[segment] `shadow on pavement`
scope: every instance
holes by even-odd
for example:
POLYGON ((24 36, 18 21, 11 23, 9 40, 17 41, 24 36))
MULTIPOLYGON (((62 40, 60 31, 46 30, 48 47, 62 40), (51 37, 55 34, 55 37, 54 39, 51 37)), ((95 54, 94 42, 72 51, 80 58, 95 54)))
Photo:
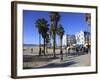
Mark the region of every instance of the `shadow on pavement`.
POLYGON ((76 62, 72 61, 71 62, 63 63, 52 63, 45 66, 39 67, 37 68, 49 68, 62 67, 67 67, 71 65, 76 64, 76 62))
POLYGON ((56 68, 63 67, 67 67, 71 65, 76 64, 76 62, 74 61, 69 61, 71 62, 63 63, 51 63, 47 65, 40 67, 36 67, 32 68, 34 67, 28 67, 23 69, 33 69, 46 68, 56 68))

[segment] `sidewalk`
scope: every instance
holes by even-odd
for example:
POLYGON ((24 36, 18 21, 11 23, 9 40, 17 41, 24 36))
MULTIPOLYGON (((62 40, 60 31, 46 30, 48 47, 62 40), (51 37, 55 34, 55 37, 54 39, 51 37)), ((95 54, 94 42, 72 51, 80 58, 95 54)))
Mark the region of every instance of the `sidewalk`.
POLYGON ((60 59, 60 55, 57 55, 57 58, 47 57, 48 56, 37 57, 37 60, 36 57, 28 58, 31 60, 27 62, 28 61, 24 62, 24 68, 27 69, 28 68, 29 69, 34 68, 32 69, 37 68, 47 68, 62 67, 75 67, 86 66, 90 66, 91 64, 91 60, 90 62, 91 58, 91 54, 90 53, 86 54, 78 56, 68 56, 64 55, 63 58, 62 62, 60 59))

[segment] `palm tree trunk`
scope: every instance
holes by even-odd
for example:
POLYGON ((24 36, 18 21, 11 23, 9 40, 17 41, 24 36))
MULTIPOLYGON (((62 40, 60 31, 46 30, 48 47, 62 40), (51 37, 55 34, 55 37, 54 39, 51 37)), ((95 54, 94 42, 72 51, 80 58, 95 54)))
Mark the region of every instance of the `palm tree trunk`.
POLYGON ((89 52, 89 36, 88 31, 89 33, 88 25, 87 28, 87 36, 86 34, 87 38, 87 46, 89 52))
POLYGON ((62 47, 62 39, 60 39, 60 45, 61 43, 60 50, 61 60, 63 60, 63 56, 62 47))
POLYGON ((54 28, 55 26, 54 34, 54 38, 53 45, 53 49, 54 57, 56 57, 55 51, 56 43, 56 31, 57 25, 57 21, 54 21, 54 28))
POLYGON ((55 42, 56 44, 55 39, 56 35, 55 37, 55 32, 54 30, 54 34, 53 45, 53 49, 54 57, 56 57, 55 52, 55 42))
POLYGON ((39 56, 41 56, 41 36, 39 32, 39 56))
POLYGON ((44 39, 44 57, 45 55, 45 37, 44 39))
POLYGON ((46 53, 48 53, 47 43, 46 46, 46 53))

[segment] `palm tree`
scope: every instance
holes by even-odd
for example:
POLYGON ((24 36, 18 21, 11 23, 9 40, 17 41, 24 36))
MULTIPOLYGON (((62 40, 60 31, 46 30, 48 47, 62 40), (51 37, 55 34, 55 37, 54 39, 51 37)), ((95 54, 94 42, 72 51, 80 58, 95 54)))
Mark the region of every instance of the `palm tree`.
POLYGON ((61 60, 63 60, 63 56, 62 49, 62 39, 65 31, 64 30, 64 29, 61 24, 59 24, 57 30, 57 35, 59 36, 60 40, 60 48, 61 60))
POLYGON ((56 35, 56 31, 54 25, 55 24, 51 24, 49 31, 50 37, 52 38, 53 42, 53 49, 54 57, 56 57, 55 52, 55 46, 56 40, 55 42, 56 35), (55 35, 54 36, 54 34, 55 34, 55 35))
POLYGON ((91 14, 87 13, 85 15, 85 20, 90 27, 91 25, 91 14))
POLYGON ((38 28, 39 38, 39 57, 41 54, 41 28, 42 24, 40 23, 42 23, 42 19, 38 18, 35 23, 37 30, 38 28))
MULTIPOLYGON (((91 14, 90 13, 86 13, 85 16, 85 20, 87 24, 89 27, 87 27, 87 32, 89 32, 88 29, 91 28, 91 14)), ((87 40, 88 48, 91 48, 89 47, 90 39, 89 41, 90 37, 91 36, 87 35, 87 40)))
POLYGON ((53 32, 52 36, 53 34, 53 49, 54 57, 56 57, 55 53, 55 49, 56 37, 56 31, 58 23, 59 19, 60 21, 60 16, 58 12, 50 12, 50 18, 52 23, 51 28, 52 26, 51 31, 52 34, 53 32))
POLYGON ((45 56, 45 47, 47 34, 48 30, 49 30, 48 25, 49 27, 48 21, 47 21, 43 18, 40 20, 42 21, 41 24, 42 24, 41 29, 41 34, 44 40, 44 50, 43 51, 45 56))
POLYGON ((48 48, 48 43, 50 43, 50 38, 48 33, 47 32, 46 39, 46 53, 48 53, 47 46, 48 48))

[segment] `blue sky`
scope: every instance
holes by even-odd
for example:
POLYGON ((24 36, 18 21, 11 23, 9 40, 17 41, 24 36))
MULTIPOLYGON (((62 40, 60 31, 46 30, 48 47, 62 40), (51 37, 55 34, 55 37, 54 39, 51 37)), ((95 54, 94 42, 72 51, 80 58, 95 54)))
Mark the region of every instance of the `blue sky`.
MULTIPOLYGON (((52 23, 50 21, 49 12, 47 11, 35 11, 27 10, 23 10, 23 43, 26 44, 38 44, 39 42, 39 36, 38 31, 35 25, 35 21, 39 18, 45 18, 48 22, 48 24, 52 23)), ((83 13, 78 13, 64 12, 59 12, 59 13, 61 17, 59 23, 62 24, 63 28, 64 26, 65 34, 75 34, 77 32, 82 31, 80 30, 85 31, 86 29, 86 27, 88 27, 84 19, 85 14, 83 13)), ((59 40, 57 36, 57 43, 59 43, 59 40)))

